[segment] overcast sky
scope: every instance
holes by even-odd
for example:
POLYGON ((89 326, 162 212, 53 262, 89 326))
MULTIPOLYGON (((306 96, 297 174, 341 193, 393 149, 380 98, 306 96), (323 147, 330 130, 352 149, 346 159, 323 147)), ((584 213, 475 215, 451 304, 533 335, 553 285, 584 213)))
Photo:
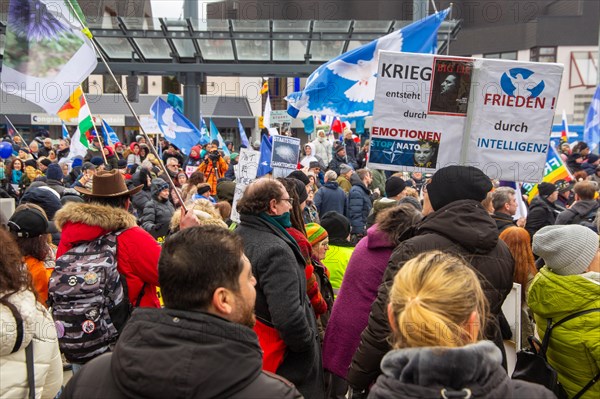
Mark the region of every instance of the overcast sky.
POLYGON ((183 11, 183 0, 151 0, 153 16, 154 18, 158 18, 162 17, 167 18, 178 18, 182 17, 183 11))

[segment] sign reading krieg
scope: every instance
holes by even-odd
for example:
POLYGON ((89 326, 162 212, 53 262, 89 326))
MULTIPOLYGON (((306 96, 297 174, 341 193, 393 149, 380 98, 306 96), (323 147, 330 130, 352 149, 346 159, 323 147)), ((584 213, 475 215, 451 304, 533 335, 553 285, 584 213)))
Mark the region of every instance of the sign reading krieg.
POLYGON ((477 166, 492 178, 514 181, 536 182, 541 179, 547 152, 551 125, 563 67, 557 64, 526 63, 496 60, 449 57, 409 53, 381 52, 371 135, 369 167, 398 171, 415 171, 431 172, 450 164, 465 164, 477 166))
MULTIPOLYGON (((444 102, 435 97, 435 111, 429 111, 434 98, 430 94, 432 80, 445 78, 434 69, 433 57, 428 55, 388 52, 381 52, 371 136, 369 167, 399 171, 410 171, 414 170, 432 172, 442 165, 457 161, 456 144, 460 150, 465 121, 465 112, 468 94, 467 89, 461 104, 451 107, 451 102, 457 103, 457 92, 452 90, 453 99, 444 102)), ((447 74, 450 64, 453 71, 459 70, 468 76, 471 72, 469 59, 451 58, 443 69, 447 74)), ((461 78, 456 81, 457 86, 469 84, 471 79, 461 78)))

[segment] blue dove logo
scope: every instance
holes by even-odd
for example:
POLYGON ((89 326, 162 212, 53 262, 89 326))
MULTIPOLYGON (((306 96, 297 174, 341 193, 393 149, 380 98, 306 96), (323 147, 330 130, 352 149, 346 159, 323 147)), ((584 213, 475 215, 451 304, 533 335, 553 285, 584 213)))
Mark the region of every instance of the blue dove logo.
POLYGON ((513 68, 503 74, 500 81, 502 89, 507 95, 514 97, 518 94, 518 88, 523 88, 531 94, 527 97, 536 98, 541 94, 545 88, 545 81, 536 82, 530 79, 535 72, 525 68, 513 68))

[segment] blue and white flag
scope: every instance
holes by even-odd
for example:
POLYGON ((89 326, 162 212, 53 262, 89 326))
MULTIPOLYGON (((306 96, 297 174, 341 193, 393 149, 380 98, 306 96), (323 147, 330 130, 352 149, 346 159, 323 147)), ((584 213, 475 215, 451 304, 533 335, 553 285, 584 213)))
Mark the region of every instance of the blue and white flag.
POLYGON ((172 93, 168 93, 167 98, 167 103, 175 108, 175 109, 181 113, 184 113, 184 100, 178 95, 172 93))
POLYGON ((272 149, 272 143, 269 136, 265 134, 262 138, 260 149, 260 156, 257 171, 256 177, 258 178, 272 172, 273 168, 271 167, 272 149))
POLYGON ((210 134, 206 125, 205 121, 201 115, 200 122, 201 124, 200 129, 201 137, 200 144, 204 146, 205 145, 209 143, 210 143, 210 134))
POLYGON ((241 144, 246 148, 251 149, 251 147, 247 136, 243 126, 241 123, 240 119, 238 117, 238 127, 240 134, 241 144))
POLYGON ((159 96, 151 106, 150 113, 156 120, 160 129, 164 135, 166 140, 174 144, 187 156, 191 148, 199 142, 201 137, 200 132, 188 119, 162 99, 159 96))
POLYGON ((305 133, 309 135, 313 133, 315 130, 314 116, 310 116, 302 120, 304 127, 304 129, 305 133))
POLYGON ((105 143, 109 146, 113 146, 120 141, 117 135, 109 124, 104 120, 102 120, 102 127, 101 125, 102 136, 105 143))
POLYGON ((446 9, 373 41, 367 44, 339 56, 322 65, 309 76, 304 90, 290 94, 286 98, 289 104, 300 111, 312 114, 320 114, 331 115, 349 118, 369 116, 373 114, 377 70, 379 62, 379 50, 419 53, 435 53, 437 46, 437 32, 442 22, 449 13, 450 9, 446 9))
POLYGON ((229 156, 230 152, 225 144, 225 143, 221 135, 211 118, 210 120, 210 132, 211 140, 218 140, 219 144, 219 148, 222 150, 225 156, 229 156))
POLYGON ((63 121, 62 123, 62 138, 65 139, 69 139, 69 131, 63 121))
POLYGON ((583 141, 588 144, 591 152, 597 152, 600 141, 600 85, 598 85, 589 108, 585 124, 583 136, 583 141))

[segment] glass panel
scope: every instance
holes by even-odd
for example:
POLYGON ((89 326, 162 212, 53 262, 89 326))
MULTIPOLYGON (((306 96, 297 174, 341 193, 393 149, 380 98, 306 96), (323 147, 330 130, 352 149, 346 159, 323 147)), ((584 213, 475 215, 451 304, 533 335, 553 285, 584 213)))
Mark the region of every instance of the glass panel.
POLYGON ((411 21, 406 21, 402 20, 400 21, 396 20, 394 24, 393 29, 395 31, 404 27, 407 26, 413 22, 411 21))
POLYGON ((506 52, 500 54, 500 58, 510 60, 517 60, 517 52, 506 52))
POLYGON ((307 41, 274 41, 273 56, 274 61, 303 61, 305 56, 306 52, 307 41))
POLYGON ((233 60, 233 50, 232 45, 230 40, 209 40, 199 39, 197 41, 201 49, 202 55, 205 60, 233 60))
POLYGON ((117 18, 108 16, 103 16, 101 17, 86 17, 86 21, 89 28, 96 29, 118 29, 119 24, 117 18))
POLYGON ((237 51, 238 59, 244 61, 253 60, 270 61, 270 42, 263 40, 236 40, 237 51))
POLYGON ((196 51, 192 41, 192 39, 173 39, 173 42, 178 53, 179 53, 180 57, 194 57, 194 55, 196 51))
POLYGON ((342 51, 344 43, 343 41, 312 41, 310 50, 312 55, 310 61, 327 61, 340 55, 342 51))
POLYGON ((269 32, 269 20, 233 20, 232 22, 234 31, 262 32, 269 32))
POLYGON ((282 20, 273 20, 273 32, 309 32, 310 22, 309 20, 304 21, 282 20))
POLYGON ((551 55, 555 54, 556 48, 554 47, 540 47, 539 50, 539 54, 542 55, 551 55))
POLYGON ((142 53, 146 58, 151 59, 171 59, 170 52, 171 52, 166 41, 160 38, 142 38, 138 39, 134 39, 135 42, 139 47, 142 53))
POLYGON ((132 57, 133 50, 128 41, 124 38, 116 38, 96 37, 96 40, 106 53, 109 58, 126 59, 131 59, 132 57))
POLYGON ((356 32, 379 32, 384 33, 388 30, 390 26, 392 21, 374 21, 358 20, 355 21, 353 31, 356 32))
POLYGON ((160 21, 156 18, 151 18, 129 17, 122 17, 123 21, 127 29, 136 30, 160 30, 161 28, 160 21))
POLYGON ((314 22, 313 30, 317 32, 348 32, 350 25, 350 21, 325 21, 319 20, 314 22))
POLYGON ((210 20, 202 19, 192 19, 191 21, 194 29, 198 31, 209 31, 218 32, 229 31, 229 21, 226 19, 208 19, 210 20))
POLYGON ((166 25, 168 30, 171 31, 187 31, 188 29, 186 20, 176 19, 164 19, 165 25, 166 25))

